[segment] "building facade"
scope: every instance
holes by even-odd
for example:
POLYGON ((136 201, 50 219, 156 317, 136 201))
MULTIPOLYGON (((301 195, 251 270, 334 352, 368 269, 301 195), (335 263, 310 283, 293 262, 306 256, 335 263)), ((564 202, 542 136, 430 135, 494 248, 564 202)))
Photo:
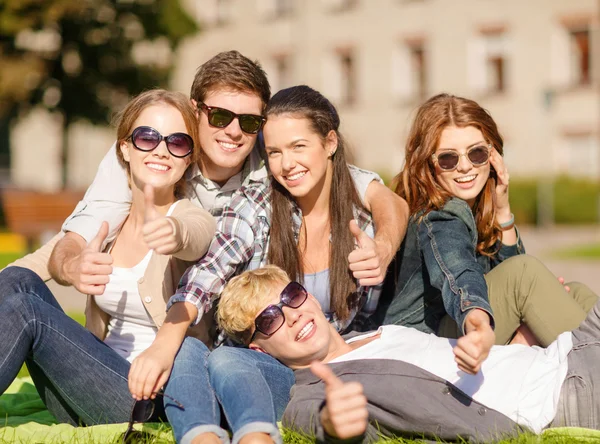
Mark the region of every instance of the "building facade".
POLYGON ((447 92, 475 99, 492 113, 505 139, 506 160, 512 174, 520 176, 562 174, 600 178, 600 2, 595 0, 201 0, 185 0, 187 6, 202 26, 203 31, 180 47, 173 87, 187 92, 197 65, 219 51, 233 49, 260 61, 268 73, 274 92, 284 87, 303 83, 320 90, 335 103, 341 114, 343 131, 352 145, 356 164, 391 176, 401 168, 407 132, 416 107, 426 98, 439 92, 447 92))
MULTIPOLYGON (((564 174, 600 179, 600 0, 180 0, 202 27, 197 35, 184 41, 176 51, 171 88, 188 94, 197 67, 219 51, 234 49, 260 62, 268 73, 274 91, 296 84, 307 84, 322 92, 336 104, 341 115, 342 131, 350 143, 356 165, 377 171, 389 179, 402 168, 406 135, 418 104, 435 93, 446 92, 475 99, 492 113, 505 139, 505 157, 512 176, 543 176, 564 174)), ((11 181, 14 186, 52 191, 61 188, 60 166, 61 136, 56 116, 31 114, 11 130, 11 181), (31 159, 43 159, 44 172, 32 167, 31 159)), ((114 140, 114 129, 78 124, 69 129, 69 187, 86 188, 92 181, 99 162, 114 140)))

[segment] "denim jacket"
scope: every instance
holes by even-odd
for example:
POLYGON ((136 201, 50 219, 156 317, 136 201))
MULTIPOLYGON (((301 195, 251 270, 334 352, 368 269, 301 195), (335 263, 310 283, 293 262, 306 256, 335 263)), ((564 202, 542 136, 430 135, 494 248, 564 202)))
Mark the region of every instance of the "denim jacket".
POLYGON ((469 309, 478 308, 488 312, 494 326, 494 320, 489 302, 487 286, 484 275, 507 258, 526 252, 517 231, 518 242, 510 247, 498 241, 496 254, 491 257, 478 254, 476 250, 478 235, 475 220, 471 210, 466 201, 453 197, 439 210, 431 211, 418 222, 420 215, 415 215, 411 218, 404 241, 389 272, 376 319, 385 324, 395 324, 413 327, 425 332, 436 333, 442 318, 446 313, 453 318, 464 334, 464 321, 469 309))

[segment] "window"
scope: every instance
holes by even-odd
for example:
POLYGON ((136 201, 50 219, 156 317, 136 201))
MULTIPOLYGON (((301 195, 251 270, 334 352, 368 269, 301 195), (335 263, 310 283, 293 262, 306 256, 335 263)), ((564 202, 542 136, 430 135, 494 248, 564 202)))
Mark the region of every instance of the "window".
POLYGON ((572 82, 577 85, 588 85, 590 82, 590 67, 591 63, 590 44, 590 31, 588 26, 582 29, 573 29, 569 30, 570 50, 570 64, 572 76, 572 82))
POLYGON ((325 95, 341 106, 348 106, 354 104, 357 98, 357 88, 356 63, 353 49, 340 49, 333 52, 325 61, 323 65, 323 80, 325 95))
POLYGON ((394 98, 401 101, 410 102, 423 99, 427 94, 428 87, 427 83, 426 54, 425 43, 423 39, 410 39, 398 45, 392 54, 391 75, 391 84, 392 94, 394 98))
POLYGON ((470 44, 469 57, 470 65, 468 70, 470 77, 470 86, 478 92, 486 94, 497 94, 506 91, 507 85, 507 42, 506 33, 503 27, 492 27, 480 29, 480 33, 470 44))
POLYGON ((595 42, 593 41, 589 17, 584 17, 565 18, 555 29, 551 37, 551 63, 550 70, 553 86, 558 89, 565 89, 590 85, 593 77, 593 63, 592 58, 594 53, 593 46, 595 42))
POLYGON ((287 54, 279 54, 274 56, 273 56, 266 62, 264 67, 270 82, 273 93, 290 86, 292 86, 292 62, 291 57, 287 54))

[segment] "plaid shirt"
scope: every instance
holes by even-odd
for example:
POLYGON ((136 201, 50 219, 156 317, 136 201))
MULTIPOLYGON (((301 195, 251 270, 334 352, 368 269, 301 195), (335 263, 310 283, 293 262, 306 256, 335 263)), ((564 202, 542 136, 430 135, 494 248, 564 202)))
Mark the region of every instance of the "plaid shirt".
MULTIPOLYGON (((242 187, 233 195, 230 203, 225 206, 214 238, 207 253, 199 263, 189 268, 181 280, 177 293, 170 298, 167 309, 177 302, 190 302, 198 308, 198 316, 196 323, 201 319, 202 315, 210 310, 230 278, 248 270, 260 268, 268 263, 268 254, 271 217, 271 204, 270 200, 271 188, 269 178, 261 182, 253 183, 242 187)), ((360 298, 359 306, 351 315, 349 319, 343 322, 333 317, 332 321, 339 332, 351 329, 362 330, 362 326, 366 320, 374 311, 377 305, 381 288, 359 286, 357 290, 360 298)), ((371 236, 375 234, 370 214, 360 209, 355 209, 354 214, 359 226, 371 236)), ((292 223, 297 242, 302 221, 302 214, 300 209, 294 202, 292 216, 292 223)), ((375 174, 350 166, 348 166, 356 182, 356 176, 368 174, 372 176, 371 180, 379 178, 375 174)))

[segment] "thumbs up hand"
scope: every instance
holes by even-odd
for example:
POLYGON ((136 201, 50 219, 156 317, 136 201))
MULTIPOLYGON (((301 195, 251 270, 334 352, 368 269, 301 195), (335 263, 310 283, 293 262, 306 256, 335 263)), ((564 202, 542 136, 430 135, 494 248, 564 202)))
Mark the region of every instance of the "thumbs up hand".
POLYGON ((363 385, 357 382, 343 383, 333 372, 330 367, 320 362, 313 362, 310 367, 313 374, 323 380, 325 384, 325 405, 320 412, 320 419, 325 431, 329 436, 344 439, 360 436, 366 432, 368 421, 367 400, 363 393, 363 385))
POLYGON ((355 220, 351 220, 349 227, 351 232, 356 240, 357 248, 348 255, 349 268, 353 273, 354 278, 357 279, 361 286, 371 286, 380 284, 384 280, 386 272, 387 266, 382 258, 383 253, 380 253, 377 243, 364 232, 360 229, 355 220))
POLYGON ((160 254, 168 255, 177 251, 180 245, 178 233, 175 222, 171 218, 161 215, 157 209, 154 202, 154 188, 150 185, 146 184, 144 188, 145 204, 145 222, 142 228, 142 232, 144 240, 149 248, 160 254))
POLYGON ((102 295, 105 290, 105 286, 109 281, 109 276, 112 272, 112 257, 107 253, 102 253, 102 247, 105 240, 108 235, 108 223, 104 221, 101 226, 97 234, 81 252, 80 254, 74 257, 66 267, 68 271, 67 277, 67 281, 73 285, 76 289, 82 293, 92 295, 102 295))

